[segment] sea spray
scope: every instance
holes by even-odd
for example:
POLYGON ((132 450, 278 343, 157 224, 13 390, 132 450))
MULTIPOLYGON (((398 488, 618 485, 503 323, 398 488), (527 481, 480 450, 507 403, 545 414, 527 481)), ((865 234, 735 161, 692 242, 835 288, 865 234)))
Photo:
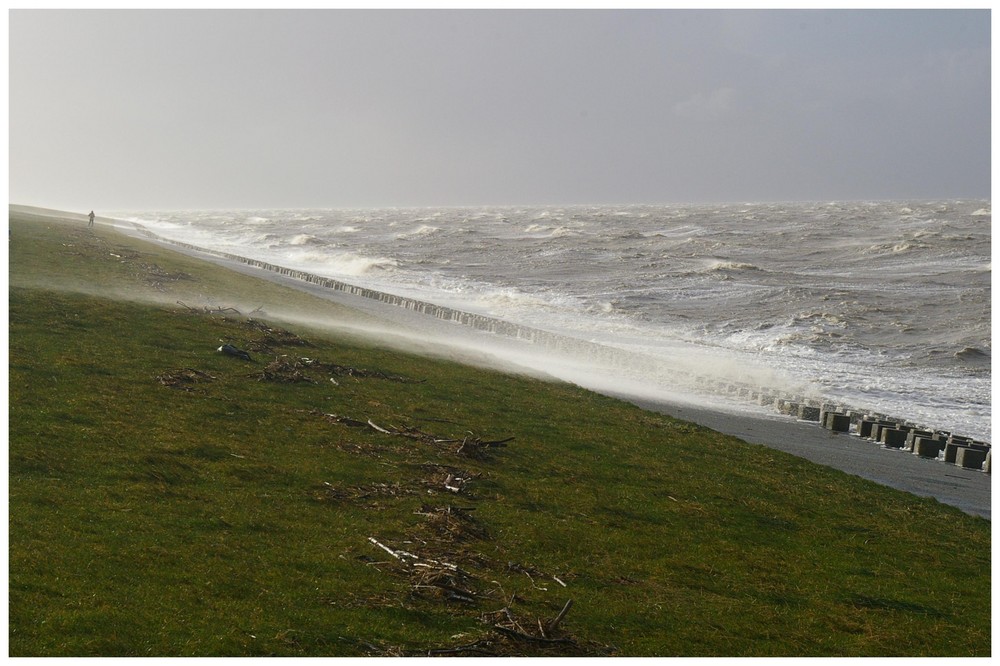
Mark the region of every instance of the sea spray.
MULTIPOLYGON (((208 211, 135 214, 148 229, 170 238, 358 284, 366 288, 486 316, 614 348, 655 360, 638 364, 651 386, 678 386, 687 365, 708 369, 719 376, 771 372, 774 381, 880 410, 914 412, 935 423, 988 439, 990 426, 990 203, 981 201, 911 202, 907 201, 689 206, 447 208, 443 209, 208 211), (267 234, 263 243, 249 243, 250 234, 267 234), (336 261, 349 253, 359 262, 336 261), (306 234, 316 242, 301 243, 306 234)), ((597 374, 634 375, 636 364, 620 362, 618 367, 597 366, 597 374)), ((594 363, 585 352, 578 363, 594 363)))

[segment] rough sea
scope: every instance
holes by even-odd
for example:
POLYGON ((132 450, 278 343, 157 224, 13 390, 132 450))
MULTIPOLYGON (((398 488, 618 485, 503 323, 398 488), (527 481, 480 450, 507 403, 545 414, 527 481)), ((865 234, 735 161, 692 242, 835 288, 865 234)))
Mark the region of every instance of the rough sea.
MULTIPOLYGON (((672 378, 671 367, 792 391, 991 441, 991 204, 987 200, 741 204, 286 210, 126 211, 112 213, 162 237, 540 329, 630 352, 656 361, 628 369, 629 381, 684 389, 672 378)), ((749 404, 734 409, 760 410, 749 404)))

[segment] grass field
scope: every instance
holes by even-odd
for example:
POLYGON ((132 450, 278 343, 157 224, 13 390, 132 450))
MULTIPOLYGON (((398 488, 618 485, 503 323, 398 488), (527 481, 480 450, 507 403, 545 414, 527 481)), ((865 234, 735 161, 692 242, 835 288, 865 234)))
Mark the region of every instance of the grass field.
POLYGON ((265 313, 294 304, 332 322, 360 319, 359 313, 284 287, 237 274, 86 223, 12 212, 9 248, 9 648, 11 656, 199 656, 528 655, 723 656, 990 655, 990 523, 936 502, 887 488, 581 389, 406 353, 362 339, 278 321, 265 313), (223 340, 250 352, 251 362, 217 352, 223 340))

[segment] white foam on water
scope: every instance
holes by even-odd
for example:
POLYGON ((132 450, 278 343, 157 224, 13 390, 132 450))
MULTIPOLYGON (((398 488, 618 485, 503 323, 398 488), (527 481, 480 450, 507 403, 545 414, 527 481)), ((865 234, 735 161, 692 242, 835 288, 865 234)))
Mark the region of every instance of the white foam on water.
MULTIPOLYGON (((828 204, 750 204, 735 206, 666 206, 334 211, 199 211, 129 214, 130 218, 167 237, 385 291, 642 352, 664 367, 701 366, 719 375, 772 373, 768 381, 816 388, 846 399, 871 402, 943 422, 968 421, 966 429, 989 436, 989 367, 981 384, 983 361, 955 355, 950 369, 947 354, 927 368, 900 351, 938 343, 939 329, 970 321, 955 351, 965 347, 988 349, 990 247, 989 207, 982 202, 832 202, 828 204), (971 364, 981 375, 966 375, 962 363, 971 364)), ((628 380, 655 386, 662 372, 628 380)))

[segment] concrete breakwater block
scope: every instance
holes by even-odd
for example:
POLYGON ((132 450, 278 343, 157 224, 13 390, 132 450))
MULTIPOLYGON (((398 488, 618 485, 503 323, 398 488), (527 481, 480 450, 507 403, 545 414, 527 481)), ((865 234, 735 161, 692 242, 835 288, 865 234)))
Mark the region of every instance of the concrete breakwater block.
POLYGON ((849 432, 851 423, 850 417, 846 414, 845 414, 835 412, 825 413, 825 418, 822 426, 835 432, 849 432))
POLYGON ((819 407, 804 405, 800 405, 798 409, 798 418, 802 420, 817 422, 820 420, 821 411, 819 407))
POLYGON ((959 447, 956 453, 955 465, 969 469, 982 469, 988 453, 988 451, 984 451, 978 448, 966 447, 959 447))
POLYGON ((913 454, 922 457, 937 458, 945 446, 945 442, 937 439, 921 437, 916 437, 913 441, 912 450, 913 454))
POLYGON ((861 420, 858 426, 858 436, 864 438, 871 438, 872 428, 878 421, 877 418, 870 416, 864 416, 861 420))
POLYGON ((776 405, 779 412, 786 415, 790 415, 797 414, 800 406, 799 403, 791 401, 783 401, 777 401, 776 405))
POLYGON ((922 437, 933 439, 944 439, 936 433, 931 431, 918 429, 910 429, 906 437, 903 447, 904 450, 912 451, 916 439, 922 437))
POLYGON ((887 421, 881 420, 874 423, 871 428, 870 438, 872 441, 879 442, 881 441, 881 430, 888 428, 898 428, 900 424, 894 421, 887 421))
POLYGON ((957 452, 959 448, 965 448, 964 445, 949 441, 946 444, 938 458, 945 462, 954 464, 956 458, 957 452))
POLYGON ((970 443, 970 444, 959 442, 948 441, 945 445, 942 455, 944 462, 957 464, 957 457, 960 452, 967 449, 980 452, 983 456, 983 460, 985 460, 985 454, 990 450, 989 446, 970 443))
POLYGON ((901 449, 905 444, 909 431, 905 429, 895 428, 882 428, 879 432, 879 439, 880 443, 887 447, 901 449))

